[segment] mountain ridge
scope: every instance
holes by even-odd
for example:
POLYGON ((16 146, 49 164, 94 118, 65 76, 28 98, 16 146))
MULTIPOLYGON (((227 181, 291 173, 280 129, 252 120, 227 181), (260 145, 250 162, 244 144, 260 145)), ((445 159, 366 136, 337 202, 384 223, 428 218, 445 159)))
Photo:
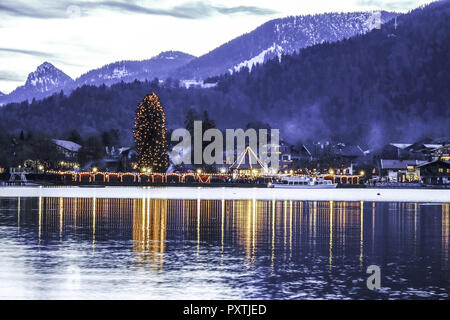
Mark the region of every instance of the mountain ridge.
POLYGON ((35 71, 31 72, 27 77, 27 79, 24 85, 18 87, 9 94, 2 96, 1 102, 7 99, 13 101, 21 101, 35 99, 40 99, 73 85, 74 80, 69 76, 49 62, 45 61, 37 67, 35 71))
MULTIPOLYGON (((367 32, 376 26, 373 19, 375 13, 369 12, 350 12, 348 13, 329 13, 313 15, 293 16, 271 20, 263 24, 254 30, 240 36, 199 57, 178 51, 165 51, 154 57, 144 60, 126 60, 110 63, 87 72, 76 79, 67 79, 66 84, 45 90, 26 90, 34 87, 27 85, 20 86, 9 95, 0 96, 0 105, 12 102, 44 98, 59 90, 63 90, 66 94, 78 87, 85 85, 111 85, 122 81, 126 82, 152 80, 156 78, 163 80, 170 78, 181 80, 202 80, 228 72, 233 73, 244 67, 251 69, 254 65, 263 63, 274 57, 280 58, 284 54, 291 54, 306 47, 319 43, 336 41, 367 32)), ((379 15, 379 23, 383 24, 398 14, 382 10, 379 15)))
POLYGON ((157 93, 165 110, 169 129, 183 128, 188 110, 193 109, 199 117, 206 111, 219 128, 245 128, 249 122, 266 122, 273 128, 280 128, 283 139, 289 142, 329 139, 346 143, 354 143, 377 146, 394 141, 417 141, 427 136, 433 137, 448 136, 450 113, 450 92, 447 87, 450 82, 450 8, 449 2, 415 10, 398 18, 396 27, 393 21, 386 23, 381 29, 334 43, 325 43, 306 48, 293 55, 283 55, 280 60, 276 57, 252 69, 244 68, 232 74, 227 73, 216 78, 217 86, 209 89, 174 87, 160 84, 156 81, 147 82, 118 83, 108 87, 84 86, 73 91, 70 96, 55 95, 34 103, 10 104, 0 109, 0 125, 4 130, 17 134, 23 131, 45 131, 53 137, 64 137, 69 130, 78 130, 84 137, 112 129, 118 129, 127 146, 133 143, 132 130, 136 107, 143 97, 150 92, 157 93))
POLYGON ((347 38, 366 33, 374 28, 378 27, 377 22, 381 25, 399 15, 393 12, 382 11, 374 12, 327 13, 312 15, 292 16, 270 20, 250 32, 244 34, 224 44, 202 56, 181 67, 172 74, 173 79, 194 79, 199 80, 229 72, 231 73, 244 66, 251 67, 253 62, 262 63, 276 56, 280 58, 282 54, 291 54, 309 46, 326 42, 335 42, 347 38))
POLYGON ((163 79, 168 77, 170 71, 186 63, 195 58, 195 56, 179 51, 165 51, 152 58, 143 60, 127 60, 119 61, 108 64, 96 69, 91 70, 81 76, 75 80, 77 86, 86 85, 99 85, 103 84, 108 85, 122 81, 129 82, 136 80, 143 81, 148 80, 152 80, 155 78, 163 79))
POLYGON ((25 84, 18 87, 9 94, 0 95, 0 105, 13 102, 30 101, 34 99, 42 99, 54 93, 62 90, 67 94, 76 88, 85 85, 90 85, 99 86, 104 84, 109 85, 122 81, 129 82, 136 80, 143 81, 163 77, 168 77, 168 73, 183 64, 196 57, 179 51, 164 51, 154 57, 144 60, 125 60, 111 63, 89 71, 74 80, 51 63, 46 61, 37 67, 35 71, 31 72, 27 77, 25 84))

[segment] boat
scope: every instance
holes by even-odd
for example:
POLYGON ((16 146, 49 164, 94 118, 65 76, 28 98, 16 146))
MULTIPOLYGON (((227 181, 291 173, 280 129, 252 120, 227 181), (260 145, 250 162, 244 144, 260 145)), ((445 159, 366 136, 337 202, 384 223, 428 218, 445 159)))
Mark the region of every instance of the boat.
POLYGON ((22 181, 5 181, 0 183, 1 186, 40 186, 40 184, 30 182, 22 181))
POLYGON ((332 181, 320 178, 310 177, 283 177, 280 181, 270 184, 269 187, 276 188, 300 189, 332 189, 337 187, 337 183, 333 183, 332 181))

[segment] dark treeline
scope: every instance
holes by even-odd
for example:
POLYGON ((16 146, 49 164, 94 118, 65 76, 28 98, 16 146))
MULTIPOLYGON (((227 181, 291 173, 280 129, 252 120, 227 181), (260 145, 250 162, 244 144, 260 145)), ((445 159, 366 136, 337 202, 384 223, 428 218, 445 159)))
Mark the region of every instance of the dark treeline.
POLYGON ((110 87, 104 86, 97 87, 91 86, 84 86, 73 91, 68 97, 62 93, 57 94, 43 100, 7 105, 0 109, 0 125, 9 132, 17 134, 22 130, 29 131, 41 131, 52 135, 56 138, 61 137, 73 130, 77 130, 84 137, 99 134, 104 131, 115 129, 119 132, 122 144, 132 144, 132 130, 136 106, 148 92, 155 92, 160 98, 166 113, 169 128, 184 127, 184 122, 187 110, 192 109, 202 112, 208 109, 217 119, 224 118, 220 125, 226 125, 234 118, 228 111, 231 107, 231 100, 224 94, 215 90, 193 89, 184 89, 176 87, 161 87, 157 79, 150 82, 119 83, 110 87))
POLYGON ((150 82, 119 83, 110 87, 103 86, 99 87, 85 86, 75 90, 68 97, 61 93, 40 101, 10 104, 0 109, 0 125, 8 132, 17 134, 21 131, 42 131, 56 138, 60 137, 75 129, 85 138, 112 129, 117 130, 123 144, 132 144, 132 130, 135 107, 146 94, 154 92, 159 96, 165 109, 169 128, 183 127, 187 112, 190 108, 202 115, 206 110, 218 128, 244 128, 249 121, 260 121, 269 123, 272 128, 280 128, 283 139, 293 143, 313 139, 330 139, 362 144, 373 147, 394 141, 415 141, 425 136, 436 137, 448 135, 450 124, 450 91, 448 87, 450 80, 450 2, 436 3, 398 18, 398 29, 394 28, 393 21, 368 34, 336 43, 319 45, 305 49, 299 53, 270 61, 262 66, 254 67, 251 72, 245 68, 236 74, 218 77, 218 86, 212 89, 180 88, 175 80, 161 86, 157 79, 150 82))
POLYGON ((448 87, 450 80, 450 1, 437 3, 423 9, 418 9, 409 14, 398 18, 398 28, 394 28, 394 21, 366 35, 331 44, 324 44, 308 48, 297 54, 283 57, 280 64, 276 59, 253 69, 251 73, 246 70, 234 75, 221 78, 218 89, 232 96, 246 97, 247 108, 256 115, 264 114, 267 122, 284 129, 284 134, 305 137, 329 138, 336 137, 346 142, 355 141, 372 145, 379 145, 392 140, 414 141, 428 135, 436 137, 449 134, 450 122, 450 91, 448 87))
POLYGON ((91 165, 96 165, 102 158, 106 156, 106 151, 111 149, 120 147, 120 139, 118 131, 113 129, 104 131, 97 135, 89 135, 84 139, 77 130, 72 130, 60 136, 59 138, 77 143, 81 146, 75 157, 71 157, 69 162, 67 157, 57 146, 53 140, 53 135, 42 131, 22 131, 18 134, 7 133, 0 125, 0 168, 16 167, 25 165, 30 168, 37 169, 41 165, 43 170, 54 169, 59 169, 64 170, 68 168, 72 169, 74 163, 82 168, 91 165))

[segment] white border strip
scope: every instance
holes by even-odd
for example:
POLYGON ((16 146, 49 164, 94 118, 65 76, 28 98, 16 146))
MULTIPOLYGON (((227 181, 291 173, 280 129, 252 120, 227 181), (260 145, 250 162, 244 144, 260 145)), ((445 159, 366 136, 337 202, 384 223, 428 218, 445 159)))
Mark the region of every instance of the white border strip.
POLYGON ((238 188, 176 187, 107 187, 101 188, 81 187, 0 187, 0 197, 50 197, 73 198, 113 198, 136 199, 144 198, 163 199, 177 199, 232 200, 247 200, 251 199, 264 200, 300 200, 323 201, 366 201, 389 202, 419 202, 450 203, 450 190, 414 189, 288 189, 266 188, 238 188))

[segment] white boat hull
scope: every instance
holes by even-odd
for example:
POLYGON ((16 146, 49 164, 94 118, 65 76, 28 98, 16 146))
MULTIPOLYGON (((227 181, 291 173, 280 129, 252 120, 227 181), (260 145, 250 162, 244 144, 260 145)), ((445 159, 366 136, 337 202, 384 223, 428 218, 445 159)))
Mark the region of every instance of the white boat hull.
POLYGON ((337 186, 337 184, 328 184, 308 185, 296 185, 278 184, 273 184, 272 186, 273 188, 292 189, 335 189, 337 186))

